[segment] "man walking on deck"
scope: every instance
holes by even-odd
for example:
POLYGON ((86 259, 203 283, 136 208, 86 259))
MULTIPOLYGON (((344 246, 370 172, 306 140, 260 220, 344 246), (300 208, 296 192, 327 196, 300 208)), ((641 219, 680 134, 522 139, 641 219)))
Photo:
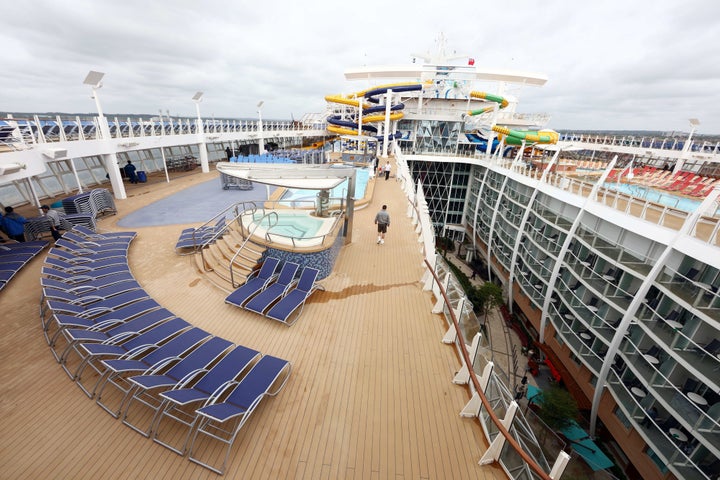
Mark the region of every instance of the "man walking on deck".
POLYGON ((385 180, 387 181, 389 178, 391 170, 391 166, 389 161, 388 160, 385 166, 384 165, 385 180))
POLYGON ((385 235, 390 224, 390 219, 389 215, 387 211, 387 205, 383 205, 382 208, 376 215, 374 222, 377 226, 378 236, 377 240, 377 244, 384 244, 385 235))

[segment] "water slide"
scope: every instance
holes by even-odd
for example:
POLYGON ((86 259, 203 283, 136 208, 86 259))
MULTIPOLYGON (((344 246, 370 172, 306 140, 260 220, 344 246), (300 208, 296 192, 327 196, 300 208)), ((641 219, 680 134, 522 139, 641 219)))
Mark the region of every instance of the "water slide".
MULTIPOLYGON (((503 109, 507 107, 509 103, 505 98, 497 95, 487 93, 485 92, 473 91, 469 93, 471 98, 477 98, 490 101, 499 104, 499 108, 503 109)), ((469 111, 467 114, 471 116, 480 115, 494 110, 494 106, 493 106, 475 110, 469 111)))
MULTIPOLYGON (((386 105, 380 103, 380 96, 390 90, 397 92, 417 91, 422 89, 422 85, 417 83, 402 83, 378 86, 348 95, 329 95, 324 98, 328 103, 337 103, 362 109, 362 118, 363 130, 373 134, 377 134, 377 128, 372 125, 365 125, 370 123, 385 122, 386 105)), ((328 117, 328 131, 336 134, 347 135, 358 135, 357 120, 343 119, 338 115, 328 117)), ((399 103, 390 107, 390 121, 400 120, 405 115, 401 112, 405 104, 399 103)), ((389 134, 389 139, 399 138, 399 133, 389 134)), ((376 136, 377 139, 382 140, 384 136, 376 136)))
POLYGON ((498 133, 501 140, 504 139, 506 145, 521 145, 524 141, 527 145, 528 143, 537 144, 556 144, 559 139, 559 134, 552 130, 541 130, 537 131, 519 130, 514 130, 504 127, 495 125, 491 129, 498 133))

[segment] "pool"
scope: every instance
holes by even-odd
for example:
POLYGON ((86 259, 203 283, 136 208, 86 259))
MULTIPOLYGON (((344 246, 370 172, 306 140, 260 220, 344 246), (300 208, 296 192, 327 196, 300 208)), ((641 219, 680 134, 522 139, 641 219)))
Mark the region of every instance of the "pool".
MULTIPOLYGON (((291 206, 310 206, 308 205, 302 205, 302 202, 314 202, 319 191, 317 190, 298 189, 288 188, 280 199, 281 204, 291 206)), ((371 170, 367 168, 357 169, 356 178, 355 192, 354 199, 360 199, 364 198, 367 185, 370 178, 371 170)), ((330 198, 345 198, 347 190, 347 186, 348 180, 346 179, 330 191, 330 198)), ((346 167, 343 164, 337 168, 346 167)))
POLYGON ((604 187, 617 191, 663 205, 688 212, 694 212, 699 206, 701 202, 662 191, 639 185, 620 183, 606 183, 604 187))
POLYGON ((248 212, 242 216, 243 225, 255 236, 267 242, 275 244, 307 247, 318 246, 322 244, 325 238, 331 231, 336 222, 336 217, 321 218, 312 216, 309 211, 297 210, 260 210, 253 214, 248 212), (275 214, 266 217, 271 212, 275 214))

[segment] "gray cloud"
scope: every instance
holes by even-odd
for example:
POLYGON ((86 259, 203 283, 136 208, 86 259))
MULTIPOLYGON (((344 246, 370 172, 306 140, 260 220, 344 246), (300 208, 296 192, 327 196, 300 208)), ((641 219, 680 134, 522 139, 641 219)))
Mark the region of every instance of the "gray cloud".
POLYGON ((0 73, 0 110, 36 112, 49 111, 94 112, 95 107, 83 78, 91 68, 107 74, 99 94, 106 113, 138 113, 152 115, 169 110, 174 115, 194 116, 195 110, 190 98, 198 89, 206 92, 201 108, 203 116, 255 118, 257 101, 264 100, 263 118, 299 118, 303 113, 324 111, 324 95, 363 89, 366 84, 345 82, 343 72, 348 67, 409 62, 413 55, 433 49, 436 36, 443 31, 448 41, 448 53, 468 54, 481 66, 545 73, 550 79, 545 87, 521 90, 521 112, 546 112, 552 116, 550 127, 560 129, 629 129, 688 130, 687 118, 698 117, 702 123, 698 133, 720 133, 720 65, 717 61, 717 46, 720 42, 720 4, 712 0, 678 2, 641 0, 632 2, 615 0, 587 4, 560 0, 541 2, 517 0, 510 5, 462 0, 443 4, 422 0, 410 3, 373 0, 357 3, 323 0, 292 2, 274 0, 225 2, 220 0, 163 2, 92 0, 67 2, 37 1, 3 5, 4 17, 11 19, 0 32, 0 41, 4 46, 4 67, 0 73))

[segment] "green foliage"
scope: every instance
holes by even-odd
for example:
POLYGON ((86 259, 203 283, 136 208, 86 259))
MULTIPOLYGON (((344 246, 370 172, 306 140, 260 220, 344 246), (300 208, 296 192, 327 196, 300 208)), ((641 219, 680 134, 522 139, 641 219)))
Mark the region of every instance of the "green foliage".
POLYGON ((444 256, 449 252, 454 252, 455 245, 452 239, 448 237, 436 237, 435 241, 436 249, 440 251, 444 256))
POLYGON ((578 408, 575 401, 566 389, 558 387, 554 387, 548 390, 544 390, 541 395, 537 402, 542 408, 538 411, 538 416, 551 428, 555 430, 560 430, 571 425, 574 420, 578 417, 578 408))
POLYGON ((474 313, 477 314, 482 311, 483 301, 478 289, 474 286, 465 273, 450 261, 446 259, 446 261, 453 274, 460 284, 467 298, 472 304, 474 313))
POLYGON ((490 312, 504 304, 503 292, 502 287, 492 282, 486 282, 476 289, 481 300, 482 310, 486 320, 490 312))

